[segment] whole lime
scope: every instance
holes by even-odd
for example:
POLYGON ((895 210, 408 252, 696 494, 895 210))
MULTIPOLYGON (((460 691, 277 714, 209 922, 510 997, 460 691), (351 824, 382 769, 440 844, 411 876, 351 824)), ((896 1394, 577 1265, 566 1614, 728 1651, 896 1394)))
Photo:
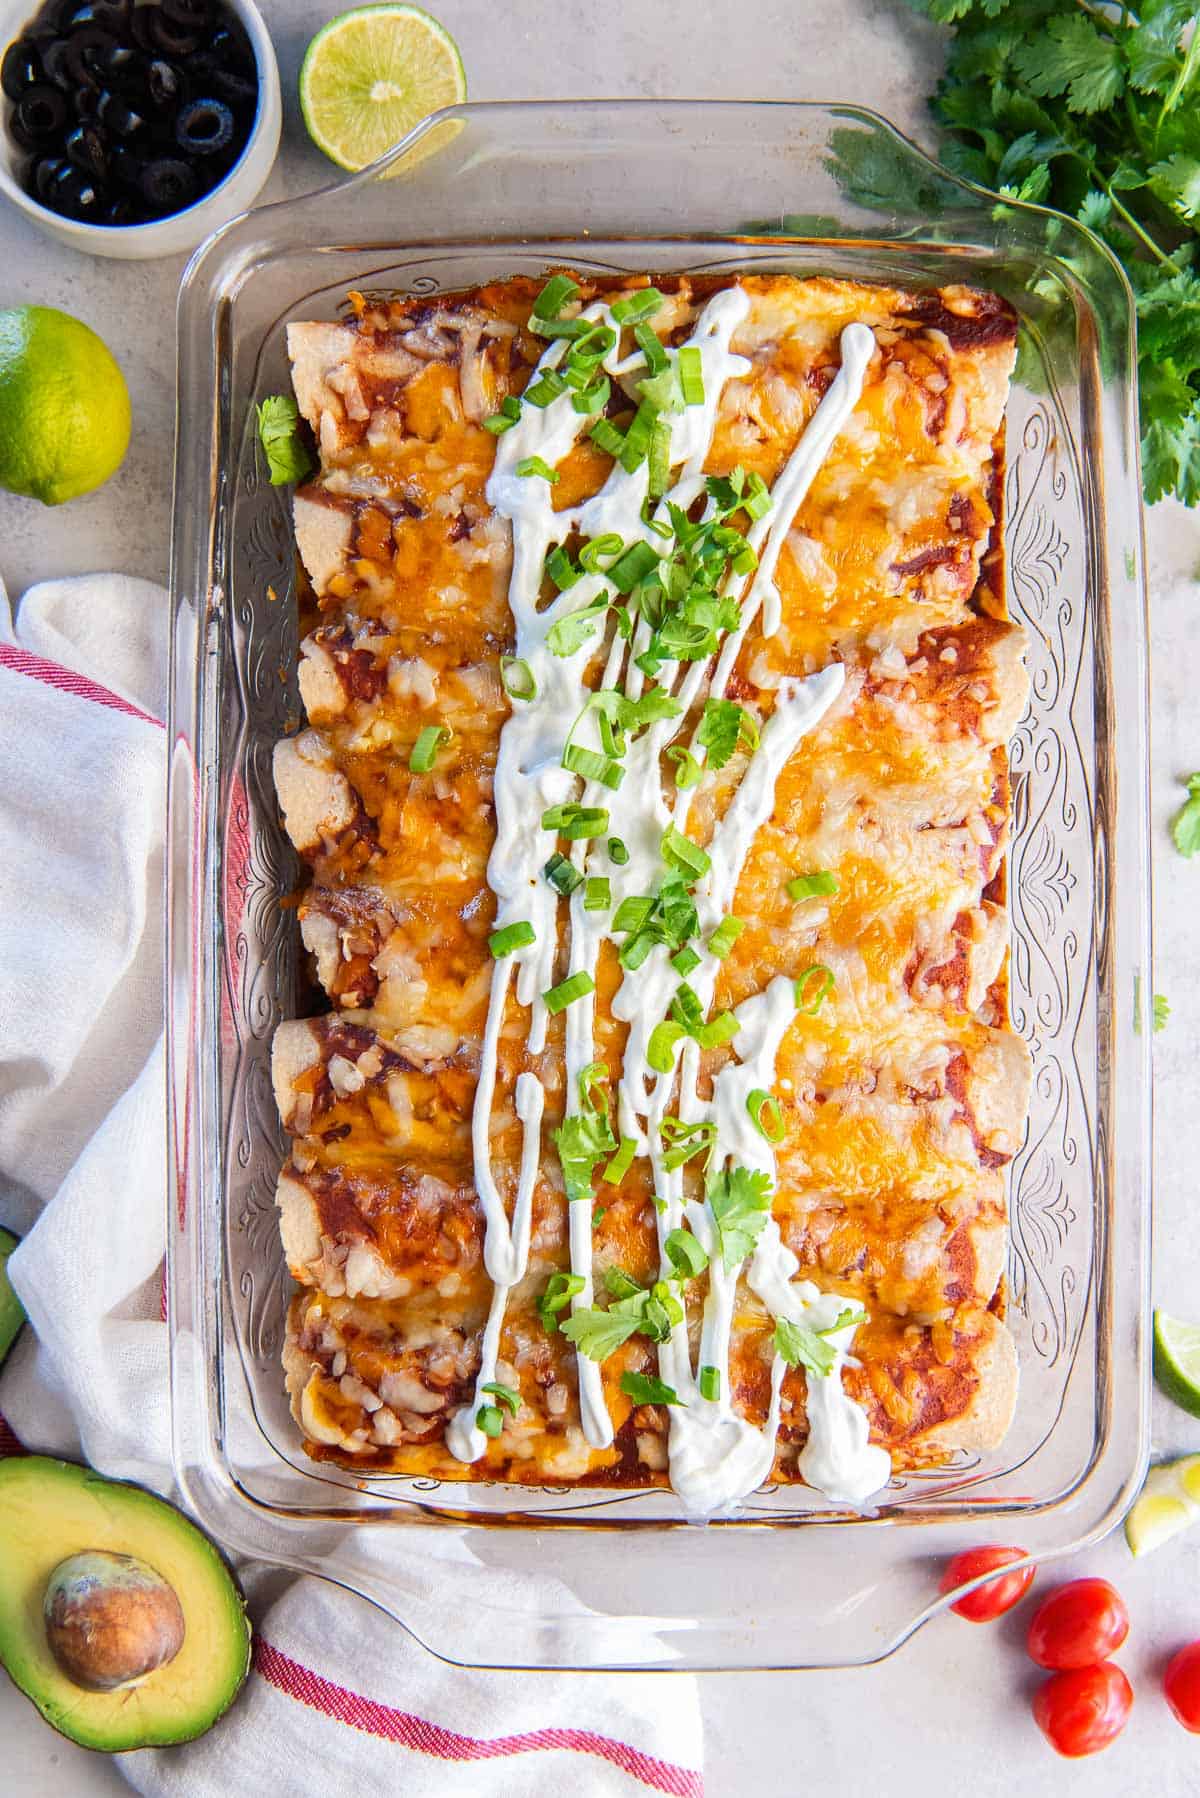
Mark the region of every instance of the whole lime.
POLYGON ((54 506, 88 492, 102 484, 119 467, 129 443, 131 416, 128 390, 119 366, 101 338, 79 320, 55 308, 27 305, 0 310, 0 487, 54 506))

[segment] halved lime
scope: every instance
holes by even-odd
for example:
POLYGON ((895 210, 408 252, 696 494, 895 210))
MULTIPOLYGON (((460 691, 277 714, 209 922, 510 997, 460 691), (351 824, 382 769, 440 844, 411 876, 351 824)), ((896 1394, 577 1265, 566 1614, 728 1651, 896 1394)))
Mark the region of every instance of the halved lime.
POLYGON ((1151 1468, 1141 1493, 1126 1518, 1125 1531, 1128 1544, 1135 1557, 1152 1551, 1200 1518, 1200 1455, 1191 1455, 1151 1468))
POLYGON ((316 34, 306 52, 299 78, 299 97, 305 124, 314 143, 339 166, 354 172, 379 158, 430 113, 466 98, 466 82, 461 56, 454 41, 439 22, 416 5, 384 3, 360 7, 335 17, 316 34))
POLYGON ((1154 1312, 1154 1372, 1160 1387, 1179 1406, 1193 1415, 1200 1416, 1200 1326, 1174 1319, 1161 1310, 1154 1312))

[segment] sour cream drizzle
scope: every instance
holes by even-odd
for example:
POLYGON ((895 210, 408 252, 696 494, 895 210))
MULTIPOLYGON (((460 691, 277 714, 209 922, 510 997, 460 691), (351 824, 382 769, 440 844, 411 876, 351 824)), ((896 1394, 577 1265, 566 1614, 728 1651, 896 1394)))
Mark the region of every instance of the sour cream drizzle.
MULTIPOLYGON (((509 597, 516 628, 516 652, 533 673, 534 698, 515 704, 501 735, 494 785, 496 836, 487 876, 497 901, 496 929, 527 919, 536 941, 496 963, 472 1124, 476 1184, 485 1218, 484 1264, 494 1284, 474 1396, 451 1420, 446 1443, 456 1458, 477 1461, 487 1444, 475 1416, 496 1376, 500 1333, 509 1293, 527 1272, 533 1190, 541 1154, 542 1086, 529 1072, 518 1077, 515 1106, 525 1133, 512 1224, 492 1170, 490 1139, 498 1052, 511 984, 529 1015, 526 1049, 536 1055, 545 1045, 547 1014, 541 995, 552 984, 557 951, 558 896, 540 873, 558 841, 540 822, 543 810, 576 796, 580 782, 560 765, 563 749, 587 699, 586 672, 603 640, 603 625, 570 656, 553 655, 547 643, 551 627, 611 591, 603 574, 585 575, 543 611, 537 609, 546 555, 573 533, 659 543, 642 516, 649 489, 646 462, 630 475, 616 462, 602 490, 577 506, 555 511, 549 482, 515 472, 527 456, 556 467, 591 423, 566 392, 542 408, 524 405, 517 423, 499 438, 486 497, 513 525, 513 562, 509 597)), ((687 1220, 712 1259, 699 1362, 721 1371, 721 1397, 701 1400, 683 1324, 660 1349, 661 1372, 687 1406, 670 1407, 670 1479, 690 1514, 704 1514, 731 1505, 763 1482, 773 1463, 784 1362, 776 1357, 768 1425, 761 1431, 736 1414, 729 1399, 729 1346, 738 1269, 725 1270, 710 1208, 691 1200, 687 1220)), ((854 323, 841 334, 842 366, 771 492, 772 507, 747 532, 759 562, 710 680, 707 663, 678 664, 674 692, 685 715, 704 693, 723 695, 746 633, 761 611, 765 635, 779 628, 776 561, 800 503, 858 399, 875 343, 868 328, 854 323)), ((773 809, 776 780, 793 750, 841 693, 844 672, 836 663, 807 680, 785 680, 742 781, 709 846, 710 868, 694 892, 703 937, 728 913, 749 847, 773 809)), ((679 1116, 716 1122, 721 1159, 775 1175, 774 1155, 745 1113, 746 1094, 773 1085, 778 1047, 794 1015, 793 983, 782 977, 739 1008, 738 1060, 718 1074, 707 1105, 695 1096, 700 1053, 689 1040, 681 1056, 679 1116)), ((584 782, 581 802, 609 809, 609 830, 629 851, 626 865, 612 865, 601 843, 576 842, 570 858, 581 874, 593 866, 609 876, 613 909, 627 896, 655 891, 662 876, 661 839, 672 819, 683 829, 690 795, 680 789, 673 813, 662 793, 660 757, 679 726, 672 718, 651 726, 629 744, 618 792, 584 782)), ((663 1168, 659 1127, 677 1076, 654 1075, 646 1059, 651 1029, 666 1013, 679 979, 661 945, 615 995, 613 1013, 630 1024, 617 1103, 620 1130, 652 1158, 656 1192, 667 1202, 659 1221, 660 1247, 684 1216, 682 1171, 663 1168)), ((704 472, 725 384, 751 371, 730 343, 750 304, 735 286, 712 296, 688 340, 701 356, 704 401, 670 415, 670 465, 679 472, 667 499, 687 511, 704 492, 704 472)), ((800 1466, 806 1478, 834 1498, 856 1503, 888 1478, 888 1456, 868 1444, 866 1417, 841 1389, 840 1372, 856 1326, 848 1325, 835 1340, 838 1367, 826 1380, 809 1379, 810 1439, 800 1466)), ((822 1327, 840 1314, 842 1301, 790 1276, 798 1267, 770 1219, 748 1271, 749 1283, 774 1313, 822 1327)), ((588 994, 566 1010, 566 1111, 578 1109, 579 1077, 594 1055, 594 1004, 588 994)), ((611 914, 584 911, 582 885, 569 900, 569 972, 594 973, 611 914)), ((591 1446, 608 1447, 613 1435, 598 1364, 577 1356, 582 1428, 591 1446)), ((567 1205, 571 1268, 584 1281, 573 1306, 593 1305, 591 1205, 580 1200, 567 1205)), ((636 699, 645 685, 634 660, 650 639, 640 621, 629 644, 613 634, 602 681, 636 699)), ((642 372, 641 352, 620 358, 621 329, 599 302, 582 315, 612 328, 616 341, 603 367, 615 379, 642 372)), ((707 955, 690 982, 708 1011, 720 963, 707 955)), ((568 345, 557 339, 544 353, 533 378, 563 361, 568 345)))

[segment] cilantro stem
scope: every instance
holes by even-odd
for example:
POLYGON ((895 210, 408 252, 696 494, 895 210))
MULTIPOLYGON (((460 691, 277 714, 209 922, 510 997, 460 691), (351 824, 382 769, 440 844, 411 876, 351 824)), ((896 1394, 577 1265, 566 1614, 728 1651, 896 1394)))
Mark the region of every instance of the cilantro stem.
POLYGON ((1117 197, 1110 184, 1093 167, 1093 175, 1110 201, 1114 210, 1121 218, 1127 227, 1142 243, 1150 252, 1160 265, 1176 270, 1177 266, 1172 257, 1163 251, 1135 217, 1117 197))
POLYGON ((1200 25, 1194 31, 1179 72, 1171 88, 1165 98, 1159 116, 1159 128, 1180 98, 1200 65, 1200 25))

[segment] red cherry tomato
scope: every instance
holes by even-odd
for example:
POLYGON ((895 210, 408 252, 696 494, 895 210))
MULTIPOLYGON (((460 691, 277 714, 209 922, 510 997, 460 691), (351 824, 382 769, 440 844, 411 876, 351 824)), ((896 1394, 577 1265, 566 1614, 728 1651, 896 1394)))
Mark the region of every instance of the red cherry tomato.
POLYGON ((1164 1677, 1164 1690, 1168 1703, 1178 1722, 1186 1729, 1194 1733, 1200 1733, 1200 1640, 1183 1647, 1171 1660, 1164 1677))
MULTIPOLYGON (((1034 1578, 1034 1567, 1027 1567, 988 1582, 965 1596, 949 1608, 956 1614, 976 1624, 991 1621, 1009 1611, 1027 1592, 1034 1578)), ((1020 1548, 988 1545, 960 1552, 948 1562, 940 1583, 940 1592, 947 1593, 984 1573, 1024 1559, 1026 1551, 1020 1548)))
POLYGON ((1039 1728, 1058 1753, 1071 1759, 1090 1755, 1106 1747, 1124 1728, 1133 1700, 1133 1691, 1122 1669, 1107 1661, 1094 1666, 1059 1672, 1044 1683, 1033 1698, 1033 1714, 1039 1728))
POLYGON ((1092 1667, 1107 1659, 1125 1640, 1129 1627, 1128 1613, 1120 1596, 1109 1582, 1094 1577, 1068 1582, 1046 1597, 1032 1616, 1027 1639, 1027 1652, 1037 1664, 1054 1672, 1092 1667))

